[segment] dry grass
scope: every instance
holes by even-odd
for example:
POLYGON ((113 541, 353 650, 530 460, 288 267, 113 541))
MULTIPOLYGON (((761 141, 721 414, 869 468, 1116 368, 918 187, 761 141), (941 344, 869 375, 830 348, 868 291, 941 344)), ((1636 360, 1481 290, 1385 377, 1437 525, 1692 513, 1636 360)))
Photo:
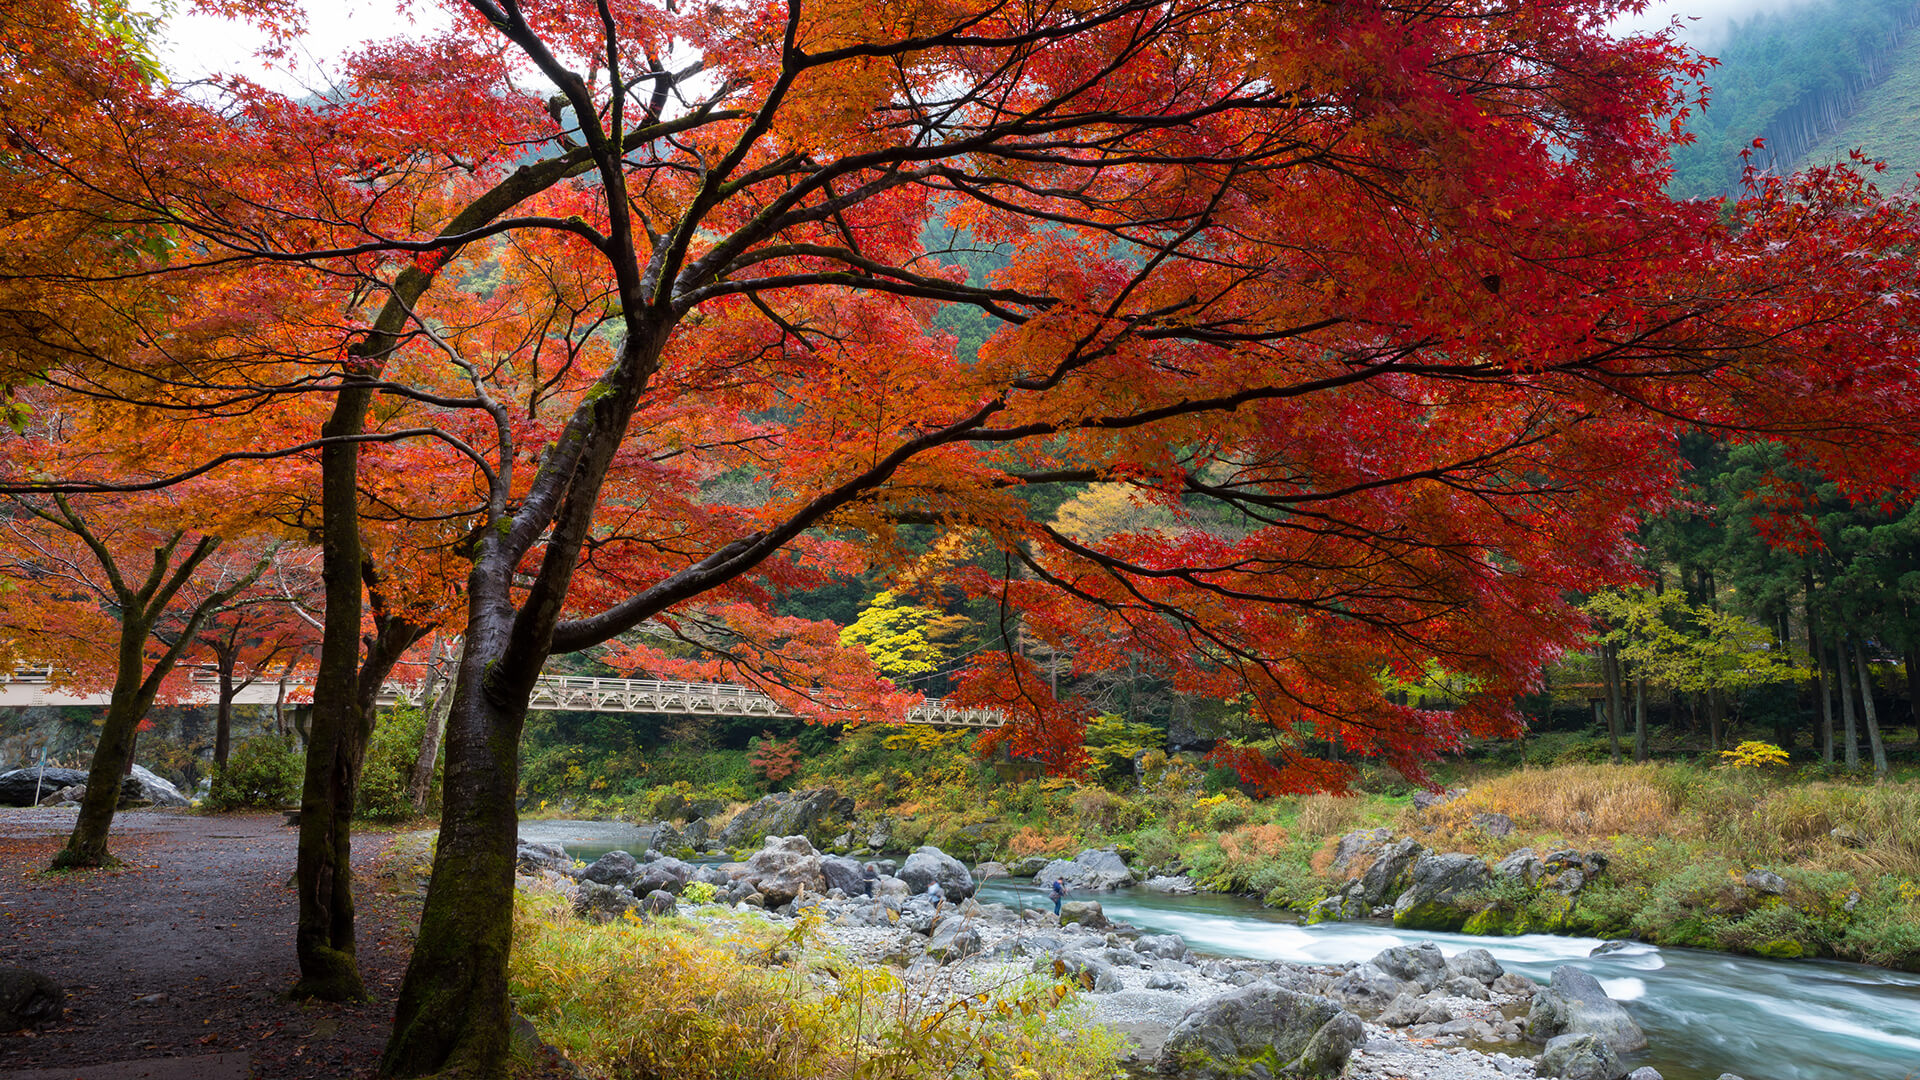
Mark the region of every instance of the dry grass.
POLYGON ((1361 826, 1365 810, 1364 800, 1356 797, 1325 794, 1318 794, 1299 797, 1295 827, 1298 832, 1307 836, 1336 836, 1361 826))
POLYGON ((1476 813, 1497 813, 1509 816, 1521 831, 1558 833, 1573 841, 1620 835, 1643 837, 1670 835, 1682 828, 1680 795, 1661 766, 1564 765, 1550 769, 1525 769, 1485 780, 1462 797, 1426 812, 1424 821, 1457 834, 1472 833, 1471 818, 1476 813))

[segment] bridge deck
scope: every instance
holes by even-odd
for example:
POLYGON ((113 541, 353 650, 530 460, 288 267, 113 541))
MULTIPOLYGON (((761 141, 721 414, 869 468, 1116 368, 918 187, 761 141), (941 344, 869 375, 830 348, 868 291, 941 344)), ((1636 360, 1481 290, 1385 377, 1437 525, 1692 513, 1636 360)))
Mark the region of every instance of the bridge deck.
MULTIPOLYGON (((746 718, 788 718, 795 715, 758 689, 739 685, 548 675, 538 678, 529 706, 530 711, 569 711, 611 713, 687 714, 746 718)), ((74 691, 52 685, 47 668, 0 676, 0 707, 90 705, 107 705, 110 695, 103 691, 74 691)), ((929 699, 908 708, 902 722, 946 727, 993 728, 1006 724, 1005 715, 997 710, 959 707, 940 699, 929 699)), ((239 691, 234 702, 253 705, 282 703, 298 707, 311 702, 312 684, 304 680, 254 682, 239 691)), ((210 705, 218 703, 218 681, 211 673, 196 671, 191 674, 189 691, 167 704, 210 705)), ((423 683, 386 683, 379 698, 381 704, 420 705, 423 683)))

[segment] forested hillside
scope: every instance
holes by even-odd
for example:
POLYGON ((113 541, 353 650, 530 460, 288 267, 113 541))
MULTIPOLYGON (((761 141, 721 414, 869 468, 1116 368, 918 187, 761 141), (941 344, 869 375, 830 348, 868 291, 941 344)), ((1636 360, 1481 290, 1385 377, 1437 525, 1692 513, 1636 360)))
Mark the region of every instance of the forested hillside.
POLYGON ((1696 142, 1677 151, 1671 188, 1676 195, 1709 197, 1737 190, 1741 174, 1740 152, 1759 137, 1766 141, 1753 160, 1759 166, 1786 173, 1806 162, 1843 158, 1854 145, 1866 145, 1870 154, 1888 159, 1898 177, 1909 179, 1913 168, 1912 109, 1897 108, 1901 87, 1916 80, 1913 30, 1920 17, 1920 5, 1911 0, 1826 0, 1738 22, 1725 40, 1702 48, 1720 64, 1709 73, 1710 105, 1689 122, 1696 142))

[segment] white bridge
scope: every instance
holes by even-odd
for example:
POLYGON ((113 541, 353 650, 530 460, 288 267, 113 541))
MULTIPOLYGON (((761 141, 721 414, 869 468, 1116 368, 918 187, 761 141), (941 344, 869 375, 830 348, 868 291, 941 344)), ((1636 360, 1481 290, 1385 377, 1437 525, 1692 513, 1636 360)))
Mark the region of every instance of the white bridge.
MULTIPOLYGON (((678 714, 736 717, 790 718, 796 715, 760 690, 742 685, 549 675, 539 676, 529 703, 529 711, 678 714)), ((0 707, 45 706, 104 706, 110 701, 107 691, 77 691, 55 685, 47 668, 0 675, 0 707)), ((1004 726, 1007 717, 1000 710, 961 707, 940 699, 927 699, 908 708, 901 722, 934 726, 984 729, 1004 726)), ((237 691, 235 704, 276 705, 299 708, 312 704, 312 684, 309 680, 255 681, 237 691)), ((191 670, 187 692, 161 704, 207 706, 218 704, 218 678, 213 672, 191 670)), ((381 705, 421 705, 425 683, 385 683, 378 700, 381 705)))

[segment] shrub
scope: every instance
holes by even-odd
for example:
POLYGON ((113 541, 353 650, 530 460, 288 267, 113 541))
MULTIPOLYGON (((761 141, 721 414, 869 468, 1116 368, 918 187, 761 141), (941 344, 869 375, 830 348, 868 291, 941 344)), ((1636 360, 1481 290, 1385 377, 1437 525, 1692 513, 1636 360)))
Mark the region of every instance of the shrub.
POLYGON ((303 756, 292 736, 259 736, 241 743, 230 755, 225 767, 215 770, 206 805, 217 812, 241 808, 282 806, 298 802, 304 770, 303 756))
POLYGON ((414 708, 397 708, 384 715, 374 728, 364 761, 356 813, 359 817, 376 820, 402 820, 415 815, 410 796, 410 784, 426 722, 424 712, 414 708))
POLYGON ((990 1080, 1036 1077, 1119 1077, 1120 1039, 1103 1029, 1078 1027, 1084 1012, 1067 985, 1031 977, 977 993, 948 995, 937 986, 909 986, 890 969, 858 967, 824 955, 812 946, 804 920, 784 935, 755 922, 644 925, 632 918, 597 927, 572 920, 551 902, 522 894, 517 903, 510 976, 516 1009, 588 1075, 619 1080, 870 1080, 964 1076, 990 1080))

